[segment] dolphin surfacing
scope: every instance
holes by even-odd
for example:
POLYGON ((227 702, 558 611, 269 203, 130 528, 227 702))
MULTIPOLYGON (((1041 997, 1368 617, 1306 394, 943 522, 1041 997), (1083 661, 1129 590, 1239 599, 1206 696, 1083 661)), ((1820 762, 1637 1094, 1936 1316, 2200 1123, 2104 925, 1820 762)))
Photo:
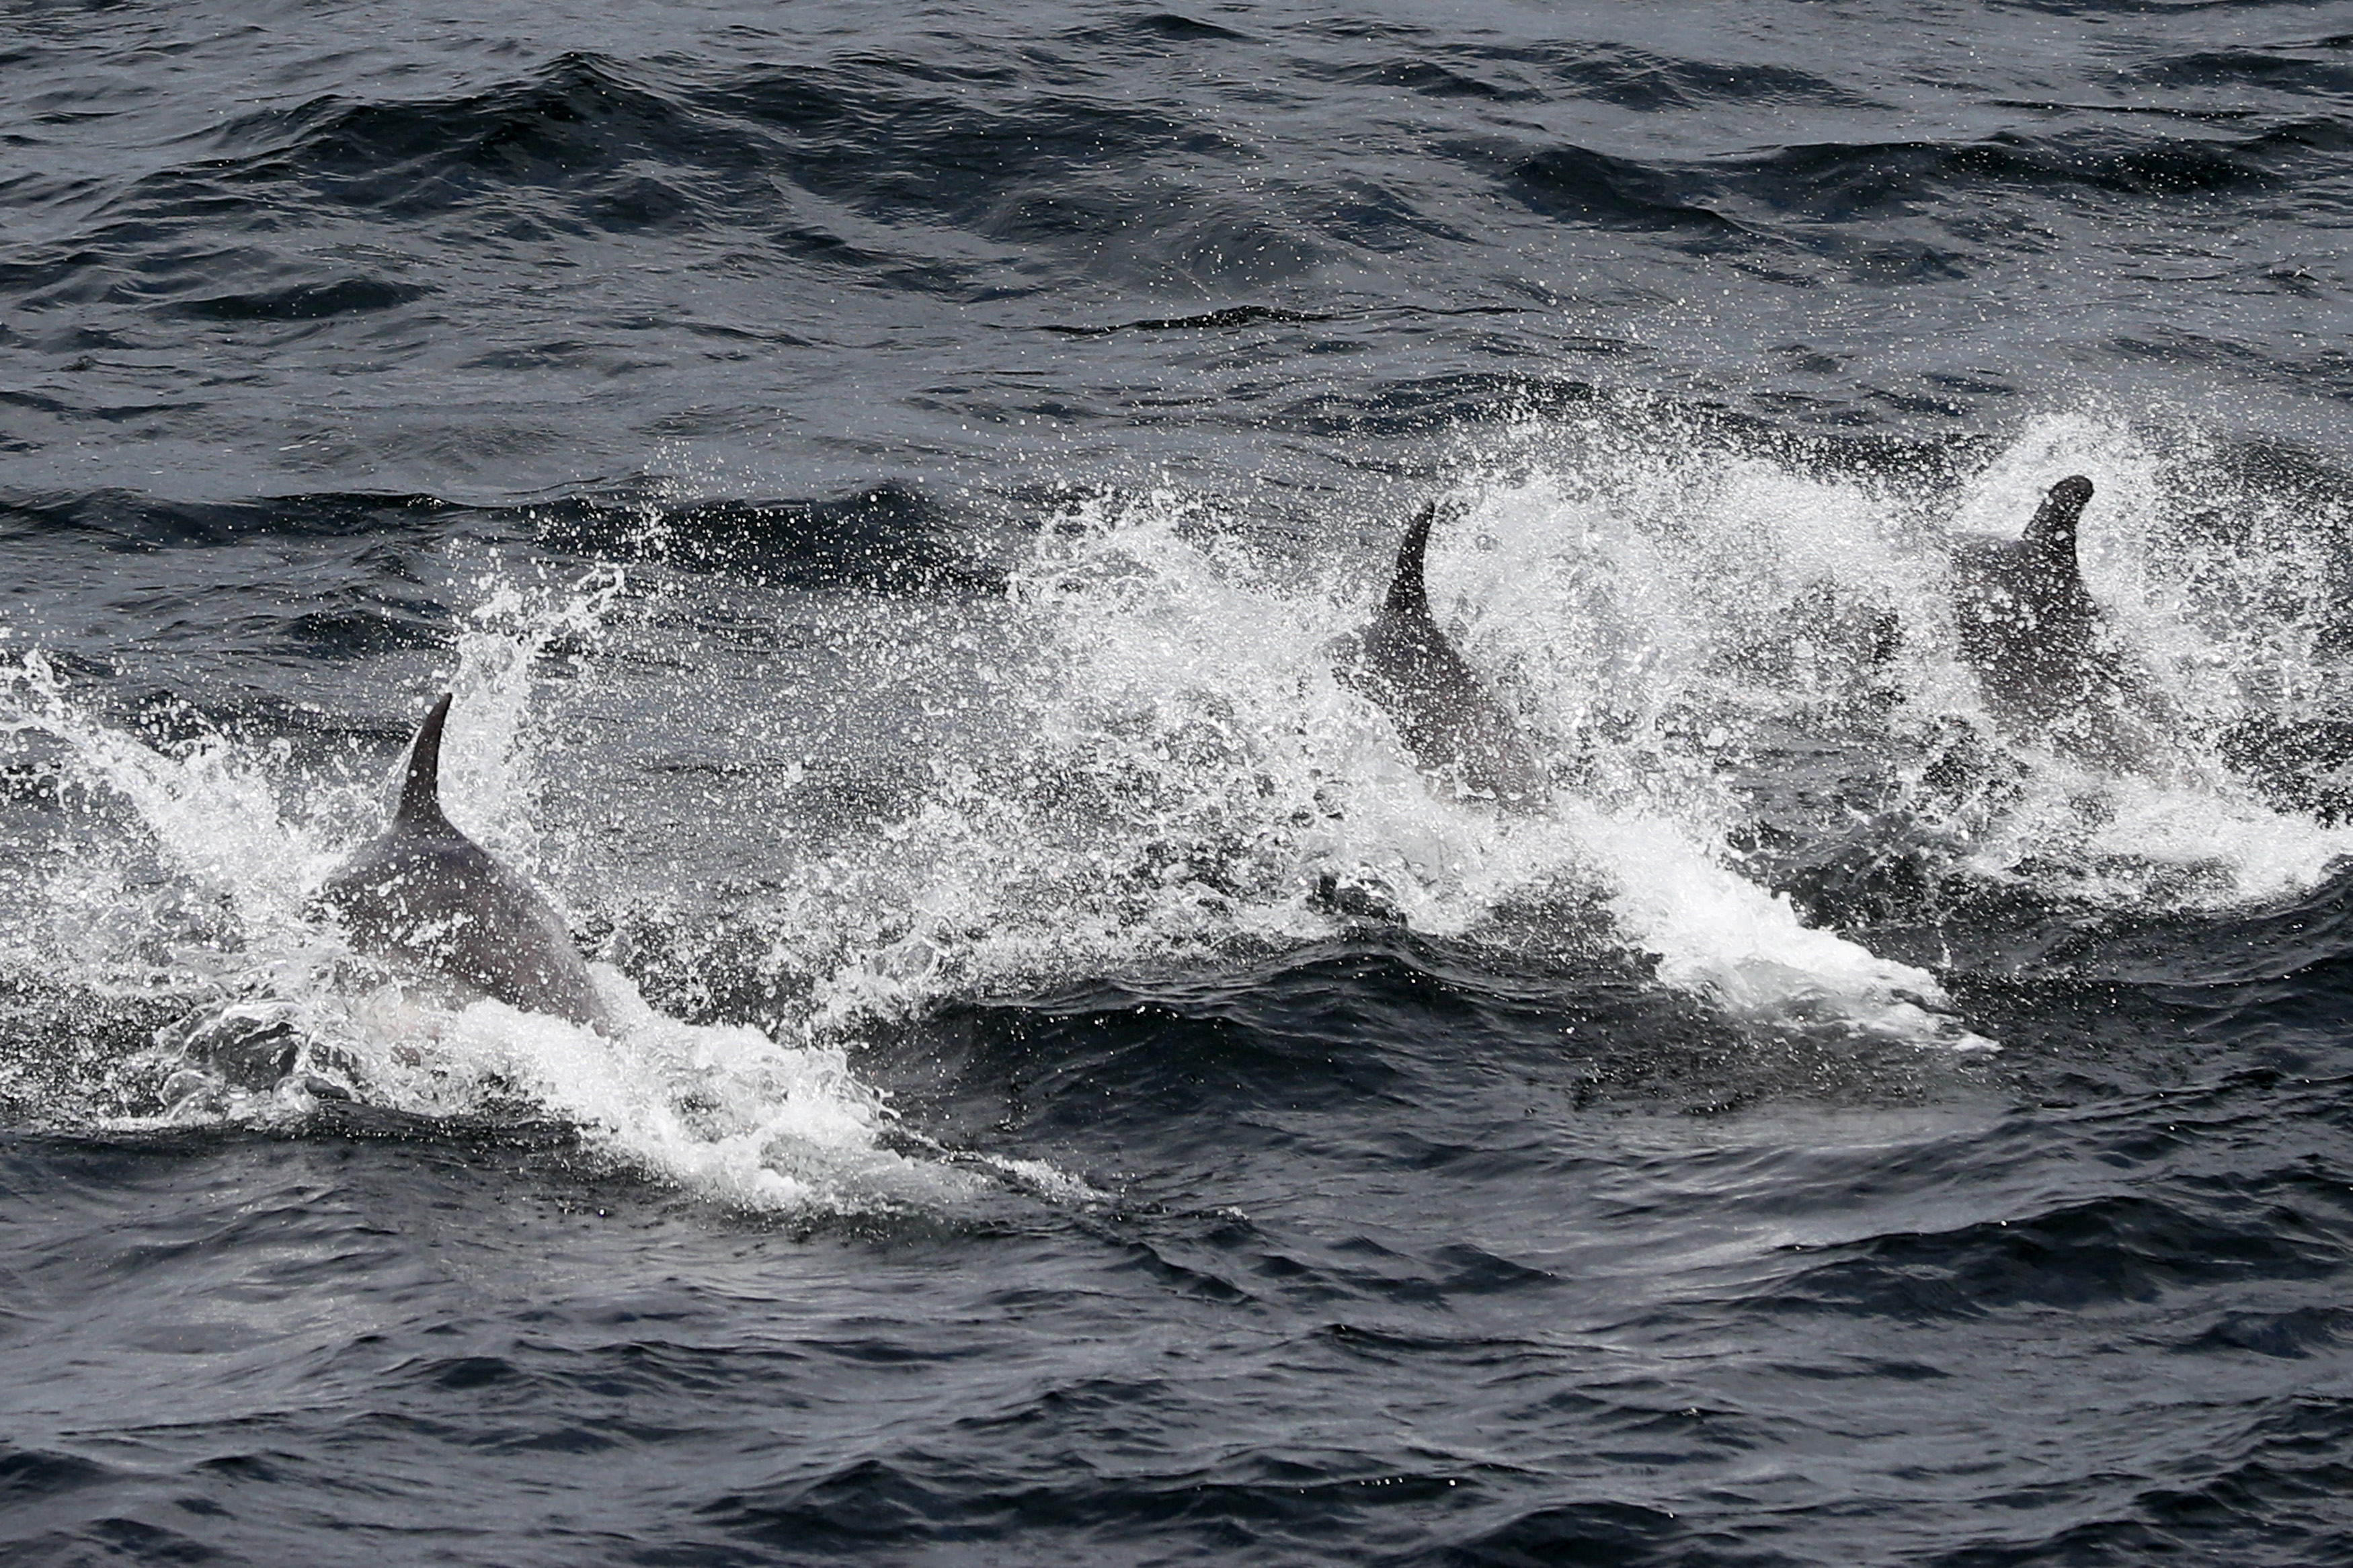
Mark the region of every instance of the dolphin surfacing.
POLYGON ((2072 475, 2052 486, 2020 539, 1975 541, 1955 552, 1956 609, 1960 653, 1976 673, 1989 710, 2004 727, 2042 739, 2084 760, 2133 768, 2150 766, 2166 718, 2161 699, 2148 679, 2113 642, 2103 614, 2084 583, 2077 551, 2077 524, 2094 490, 2089 479, 2072 475))
POLYGON ((1485 686, 1434 619, 1424 579, 1426 549, 1440 508, 1432 500, 1415 516, 1398 550, 1395 573, 1383 604, 1370 621, 1335 647, 1335 671, 1343 681, 1366 695, 1388 715, 1418 765, 1427 773, 1452 776, 1461 792, 1525 810, 1541 806, 1550 796, 1550 783, 1513 716, 1485 686))
POLYGON ((436 973, 473 991, 514 1006, 609 1031, 609 1017, 565 924, 543 896, 523 877, 501 864, 448 820, 438 804, 438 767, 443 730, 453 699, 445 692, 421 724, 410 751, 398 809, 385 834, 355 854, 326 881, 321 898, 337 915, 355 950, 436 973))

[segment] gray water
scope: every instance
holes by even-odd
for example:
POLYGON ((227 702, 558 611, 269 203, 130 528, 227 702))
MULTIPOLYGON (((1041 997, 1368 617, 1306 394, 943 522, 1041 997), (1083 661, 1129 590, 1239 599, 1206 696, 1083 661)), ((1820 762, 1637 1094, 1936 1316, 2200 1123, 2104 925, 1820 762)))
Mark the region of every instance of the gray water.
POLYGON ((17 578, 0 604, 0 1554, 9 1562, 1991 1563, 2348 1563, 2348 1126, 2346 262, 2353 6, 2271 4, 1387 7, 525 7, 0 5, 0 517, 17 578), (450 814, 557 900, 623 1024, 612 1036, 423 990, 351 954, 309 900, 380 815, 409 730, 448 689, 450 814), (2086 578, 2173 723, 2147 772, 2090 764, 2000 723, 1956 653, 1948 550, 2021 527, 2049 484, 2087 474, 2086 578), (1426 498, 1456 502, 1430 562, 1436 613, 1559 778, 1551 810, 1505 817, 1424 777, 1327 654, 1377 598, 1403 522, 1426 498))

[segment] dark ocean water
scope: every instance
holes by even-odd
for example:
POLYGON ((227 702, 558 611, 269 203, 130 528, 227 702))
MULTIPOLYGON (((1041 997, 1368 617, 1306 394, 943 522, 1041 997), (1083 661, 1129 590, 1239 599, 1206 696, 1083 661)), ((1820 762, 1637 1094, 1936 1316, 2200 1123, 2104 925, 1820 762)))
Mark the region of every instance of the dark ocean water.
POLYGON ((2353 5, 2098 3, 1382 6, 0 4, 0 1560, 14 1563, 1913 1564, 2353 1563, 2353 470, 2347 231, 2353 223, 2353 5), (385 777, 434 692, 454 685, 449 809, 561 903, 624 1025, 613 1035, 417 992, 351 955, 308 900, 380 817, 385 777), (2171 717, 2148 769, 2093 766, 1997 723, 1955 651, 1949 548, 2017 529, 2067 473, 2093 478, 2088 581, 2171 717), (1428 497, 1458 501, 1431 553, 1437 612, 1559 773, 1552 810, 1507 818, 1423 778, 1327 655, 1377 596, 1403 520, 1428 497))

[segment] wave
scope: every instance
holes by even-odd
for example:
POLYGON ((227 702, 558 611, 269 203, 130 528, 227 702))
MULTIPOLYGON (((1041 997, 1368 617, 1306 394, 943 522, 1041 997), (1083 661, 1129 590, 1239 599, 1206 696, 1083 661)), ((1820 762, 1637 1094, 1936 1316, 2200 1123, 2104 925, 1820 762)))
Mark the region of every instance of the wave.
MULTIPOLYGON (((671 481, 649 479, 617 487, 575 489, 531 503, 482 506, 425 494, 301 493, 223 502, 184 501, 120 489, 0 495, 0 536, 23 550, 94 542, 114 552, 227 549, 259 539, 365 542, 375 557, 465 537, 530 541, 556 552, 624 563, 655 563, 699 571, 727 571, 781 585, 860 588, 902 595, 977 594, 1001 590, 1006 574, 962 519, 913 486, 888 480, 834 498, 772 500, 687 499, 671 481)), ((301 639, 325 651, 360 651, 391 636, 395 646, 427 646, 431 616, 414 595, 352 609, 321 609, 290 597, 287 613, 311 634, 301 639)))
POLYGON ((1852 1256, 1807 1269, 1767 1298, 1777 1308, 1891 1316, 1909 1321, 1979 1316, 2031 1308, 2089 1310, 2229 1282, 2310 1280, 2333 1274, 2346 1252, 2346 1236, 2317 1220, 2290 1226, 2250 1226, 2238 1208, 2294 1194, 2325 1201, 2325 1186, 2306 1176, 2288 1175, 2219 1205, 2211 1198, 2111 1195, 2072 1203, 2042 1215, 1981 1222, 1944 1232, 1883 1237, 1841 1248, 1852 1256))
POLYGON ((227 321, 305 321, 391 310, 432 293, 428 288, 365 278, 347 278, 328 283, 298 283, 266 291, 229 293, 181 301, 173 308, 180 313, 201 319, 227 321))
POLYGON ((1512 167, 1509 188, 1540 212, 1603 227, 1686 229, 1755 241, 1803 238, 1786 224, 1846 225, 1902 214, 1947 211, 2004 195, 2013 200, 2069 190, 2162 201, 2275 189, 2317 164, 2328 168, 2353 142, 2353 133, 2334 120, 2308 119, 2280 123, 2238 138, 2004 132, 1969 142, 1832 142, 1790 145, 1757 156, 1645 161, 1576 146, 1552 147, 1512 167))
POLYGON ((1539 212, 1604 226, 1689 227, 1714 233, 1740 236, 1747 232, 1737 220, 1684 194, 1693 182, 1675 171, 1580 147, 1547 149, 1515 165, 1511 176, 1515 192, 1539 212))
POLYGON ((2326 58, 2348 47, 2346 37, 2263 47, 2193 50, 2137 66, 2126 73, 2131 79, 2158 88, 2259 85, 2263 89, 2316 95, 2338 100, 2353 90, 2353 72, 2340 59, 2326 58))
POLYGON ((217 143, 227 153, 210 176, 227 189, 291 179, 303 181, 330 199, 396 216, 415 216, 461 204, 487 190, 532 186, 580 194, 579 216, 624 227, 645 226, 695 205, 659 178, 630 172, 638 160, 649 157, 713 175, 748 177, 763 163, 758 144, 701 118, 674 95, 640 83, 610 58, 575 51, 558 57, 528 79, 455 99, 384 103, 321 96, 295 108, 248 115, 222 128, 217 143))
POLYGON ((873 224, 917 223, 965 229, 1011 242, 1106 233, 1143 209, 1130 197, 1105 206, 1085 187, 1090 173, 1217 148, 1218 137, 1152 109, 1037 89, 997 104, 952 90, 918 59, 850 56, 819 67, 746 67, 717 80, 680 81, 596 54, 567 52, 522 80, 454 99, 378 103, 323 96, 296 108, 246 116, 219 133, 224 157, 196 172, 152 177, 141 201, 160 211, 215 190, 265 202, 257 187, 299 183, 328 200, 398 219, 416 219, 498 198, 515 223, 621 233, 681 227, 769 232, 805 254, 850 259, 860 247, 802 198, 817 197, 873 224))

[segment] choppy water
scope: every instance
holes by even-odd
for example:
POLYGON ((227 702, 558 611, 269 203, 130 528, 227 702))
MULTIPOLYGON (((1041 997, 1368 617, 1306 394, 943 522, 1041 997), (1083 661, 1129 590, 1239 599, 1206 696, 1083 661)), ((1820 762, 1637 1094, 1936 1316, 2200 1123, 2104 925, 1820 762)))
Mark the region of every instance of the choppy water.
POLYGON ((2347 231, 2353 190, 2353 5, 2242 3, 1255 7, 47 5, 0 4, 0 1554, 12 1562, 1940 1563, 2353 1563, 2353 806, 2347 231), (318 883, 379 822, 386 774, 432 693, 452 683, 451 813, 559 900, 626 1026, 614 1037, 404 990, 310 918, 318 883), (2117 775, 1998 730, 1954 650, 1948 546, 2021 527, 2044 486, 2079 471, 2099 487, 2084 528, 2090 584, 2178 721, 2158 767, 2117 775), (1376 599, 1403 519, 1430 495, 1461 501, 1430 562, 1438 612, 1562 776, 1555 810, 1509 818, 1431 787, 1326 655, 1376 599))

